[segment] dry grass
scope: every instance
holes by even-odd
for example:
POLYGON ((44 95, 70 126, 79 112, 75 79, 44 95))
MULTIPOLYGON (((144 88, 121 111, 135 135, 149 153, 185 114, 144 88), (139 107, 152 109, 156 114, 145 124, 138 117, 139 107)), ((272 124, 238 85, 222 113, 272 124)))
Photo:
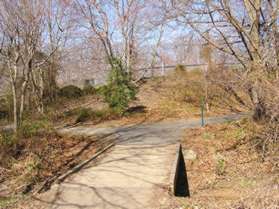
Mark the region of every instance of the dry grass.
MULTIPOLYGON (((191 118, 200 116, 201 100, 205 95, 205 80, 203 73, 198 69, 190 71, 180 70, 176 70, 165 77, 161 78, 154 78, 145 82, 141 87, 138 94, 138 104, 146 106, 150 116, 161 114, 161 118, 191 118)), ((236 100, 231 95, 214 85, 210 84, 208 87, 208 101, 210 109, 206 114, 209 116, 214 115, 229 114, 227 113, 245 111, 246 109, 240 106, 236 100)))
MULTIPOLYGON (((103 126, 109 126, 133 124, 162 121, 163 120, 171 120, 192 118, 196 118, 200 117, 201 111, 201 98, 205 96, 204 85, 204 75, 200 70, 196 69, 191 71, 179 70, 170 73, 165 77, 159 77, 145 80, 145 81, 140 87, 137 95, 137 99, 130 104, 131 107, 140 106, 146 107, 145 111, 140 113, 130 114, 104 121, 103 119, 98 125, 103 126)), ((210 111, 205 112, 205 116, 209 116, 229 114, 235 112, 248 111, 238 103, 233 96, 214 85, 209 85, 209 101, 210 111)), ((88 124, 97 124, 93 121, 87 121, 88 124)))
POLYGON ((198 157, 195 161, 186 161, 191 194, 191 198, 178 200, 183 207, 189 209, 277 209, 279 206, 279 173, 274 168, 273 164, 268 161, 262 161, 261 155, 257 152, 251 139, 253 138, 254 130, 258 128, 257 125, 247 120, 221 125, 208 126, 203 129, 194 129, 186 132, 183 144, 185 148, 194 150, 198 157))

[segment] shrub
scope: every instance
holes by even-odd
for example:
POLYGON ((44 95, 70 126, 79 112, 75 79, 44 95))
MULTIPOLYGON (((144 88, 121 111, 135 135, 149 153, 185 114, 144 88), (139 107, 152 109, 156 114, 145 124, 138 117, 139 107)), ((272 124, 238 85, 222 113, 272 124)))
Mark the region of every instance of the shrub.
POLYGON ((53 127, 52 125, 47 118, 41 118, 43 119, 35 120, 27 120, 23 121, 18 133, 19 135, 20 136, 24 138, 29 138, 35 136, 36 136, 42 133, 47 134, 51 133, 53 131, 53 127))
POLYGON ((60 95, 58 96, 69 98, 69 99, 74 98, 78 98, 82 96, 83 94, 82 90, 78 87, 73 85, 69 85, 67 86, 66 86, 60 89, 58 94, 60 95))
POLYGON ((178 65, 177 65, 174 71, 169 74, 168 79, 164 84, 164 85, 168 87, 166 92, 168 97, 173 98, 174 101, 181 102, 185 102, 194 105, 195 107, 199 107, 200 105, 201 98, 205 96, 205 90, 204 83, 203 81, 204 77, 201 71, 197 69, 189 71, 185 70, 184 66, 178 65))
POLYGON ((79 108, 75 108, 75 109, 68 110, 63 112, 63 116, 61 117, 69 117, 77 115, 77 110, 78 112, 79 108))
POLYGON ((102 119, 100 120, 114 119, 120 117, 120 116, 119 112, 118 112, 113 109, 109 108, 104 108, 106 109, 98 110, 94 111, 93 114, 94 112, 94 117, 97 118, 102 119))
POLYGON ((0 159, 1 159, 0 163, 0 167, 7 167, 11 163, 11 159, 14 159, 10 156, 14 156, 17 152, 17 149, 19 141, 15 134, 11 131, 1 131, 0 134, 0 159))
POLYGON ((220 155, 220 154, 216 156, 216 174, 220 176, 224 175, 226 171, 226 162, 222 155, 220 155))
POLYGON ((103 120, 114 119, 119 117, 119 113, 110 108, 106 108, 101 110, 93 110, 90 108, 74 108, 74 109, 66 111, 63 113, 66 118, 73 118, 75 123, 80 123, 85 122, 89 120, 91 120, 94 122, 99 122, 103 120))
POLYGON ((102 95, 104 95, 107 87, 106 85, 103 85, 95 88, 97 94, 102 95))
POLYGON ((1 131, 0 136, 0 147, 3 148, 13 147, 17 142, 17 139, 13 133, 14 132, 5 131, 1 131))
POLYGON ((34 154, 33 152, 29 152, 26 157, 20 161, 13 163, 11 170, 15 173, 20 173, 21 175, 16 178, 16 180, 19 184, 24 185, 22 193, 25 194, 31 191, 33 186, 38 179, 39 181, 39 177, 40 171, 43 166, 41 158, 36 154, 34 154))
POLYGON ((98 121, 110 119, 119 117, 119 113, 117 112, 113 109, 108 108, 100 110, 93 110, 90 108, 80 108, 72 111, 68 116, 70 115, 71 116, 76 115, 76 119, 75 122, 78 123, 85 122, 89 120, 98 121))
POLYGON ((189 103, 191 103, 197 106, 201 105, 200 104, 201 98, 205 97, 204 96, 204 88, 201 82, 193 81, 189 81, 185 86, 184 94, 183 96, 183 100, 189 103))
POLYGON ((92 110, 89 108, 83 108, 79 110, 78 115, 76 121, 76 123, 84 122, 89 119, 92 115, 92 110))
POLYGON ((104 89, 104 94, 106 102, 109 104, 110 108, 114 109, 116 112, 123 113, 124 111, 128 106, 130 101, 134 99, 135 97, 136 91, 136 87, 131 83, 129 74, 128 74, 123 65, 121 60, 114 57, 113 62, 113 66, 111 70, 109 75, 108 84, 104 89))

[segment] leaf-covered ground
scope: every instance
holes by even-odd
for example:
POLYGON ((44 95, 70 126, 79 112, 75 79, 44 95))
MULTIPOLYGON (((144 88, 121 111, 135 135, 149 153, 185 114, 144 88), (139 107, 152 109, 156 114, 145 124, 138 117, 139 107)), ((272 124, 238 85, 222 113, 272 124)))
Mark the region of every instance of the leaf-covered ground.
POLYGON ((260 151, 256 149, 253 139, 254 130, 259 127, 248 120, 226 124, 210 126, 203 128, 187 130, 183 142, 184 149, 190 149, 197 153, 197 159, 186 162, 191 194, 191 198, 181 199, 177 199, 182 208, 189 209, 275 209, 279 208, 279 174, 278 167, 267 160, 262 159, 260 151))

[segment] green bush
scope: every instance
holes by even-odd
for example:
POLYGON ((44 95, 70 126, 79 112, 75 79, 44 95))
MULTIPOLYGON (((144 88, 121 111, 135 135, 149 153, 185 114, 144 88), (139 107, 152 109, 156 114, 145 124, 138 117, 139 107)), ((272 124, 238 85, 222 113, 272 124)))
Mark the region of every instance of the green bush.
POLYGON ((78 113, 77 120, 76 118, 76 123, 84 122, 88 120, 92 115, 92 110, 89 108, 81 108, 78 113))
POLYGON ((113 109, 109 108, 104 108, 106 109, 98 110, 93 111, 94 118, 104 120, 108 119, 117 118, 121 115, 119 115, 119 112, 118 112, 113 109))
POLYGON ((134 99, 135 97, 136 91, 136 87, 131 83, 129 74, 128 74, 123 65, 121 60, 116 58, 113 58, 113 66, 110 72, 107 86, 103 87, 104 97, 105 95, 105 100, 113 110, 119 113, 123 113, 128 106, 130 101, 134 99))
POLYGON ((71 99, 72 98, 78 98, 82 96, 83 94, 82 90, 78 87, 73 85, 69 85, 67 86, 66 86, 60 89, 58 94, 59 96, 71 99))
POLYGON ((75 123, 80 123, 85 122, 89 120, 97 121, 110 119, 112 118, 116 118, 119 116, 118 112, 117 112, 113 109, 108 108, 100 110, 93 110, 90 108, 79 108, 67 113, 68 116, 72 116, 75 115, 76 117, 75 123))
POLYGON ((220 154, 216 156, 216 174, 220 176, 224 175, 226 171, 226 162, 222 155, 220 155, 220 154))
POLYGON ((62 118, 63 117, 67 117, 65 118, 77 115, 78 114, 77 110, 78 112, 79 108, 75 108, 75 109, 68 110, 63 112, 62 118))
POLYGON ((13 147, 17 142, 17 138, 16 138, 14 133, 9 131, 1 131, 0 136, 0 147, 3 148, 13 147))
POLYGON ((18 149, 17 149, 19 142, 18 137, 11 131, 1 131, 0 134, 0 156, 1 160, 0 163, 0 167, 4 167, 8 166, 13 158, 10 157, 17 153, 18 149))
POLYGON ((106 85, 101 85, 103 86, 99 86, 95 88, 97 94, 100 95, 105 95, 105 94, 107 87, 106 85))
POLYGON ((28 138, 39 135, 42 133, 47 134, 51 133, 53 131, 53 127, 49 120, 46 118, 41 118, 43 119, 35 120, 27 120, 23 121, 18 133, 19 135, 20 136, 24 138, 28 138))
POLYGON ((114 110, 115 109, 107 108, 99 110, 93 110, 90 108, 77 108, 70 110, 63 113, 63 117, 68 118, 73 118, 75 123, 80 123, 85 122, 90 120, 96 122, 104 120, 106 120, 114 118, 114 119, 119 117, 120 116, 119 113, 114 110))

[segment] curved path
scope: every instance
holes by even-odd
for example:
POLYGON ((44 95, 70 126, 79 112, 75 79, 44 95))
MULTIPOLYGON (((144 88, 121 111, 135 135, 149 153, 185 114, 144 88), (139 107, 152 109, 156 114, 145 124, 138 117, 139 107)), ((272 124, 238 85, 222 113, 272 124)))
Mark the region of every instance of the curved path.
MULTIPOLYGON (((67 178, 63 183, 55 185, 47 192, 37 197, 36 208, 67 209, 128 209, 171 208, 168 198, 168 186, 170 173, 177 145, 182 136, 184 129, 200 126, 200 120, 180 120, 173 122, 163 122, 115 128, 102 128, 96 129, 93 127, 79 127, 64 129, 60 131, 62 134, 81 135, 85 136, 113 134, 117 139, 117 144, 99 160, 88 165, 80 171, 67 178)), ((231 116, 209 118, 205 119, 207 123, 219 123, 239 119, 243 115, 229 115, 231 116)))

